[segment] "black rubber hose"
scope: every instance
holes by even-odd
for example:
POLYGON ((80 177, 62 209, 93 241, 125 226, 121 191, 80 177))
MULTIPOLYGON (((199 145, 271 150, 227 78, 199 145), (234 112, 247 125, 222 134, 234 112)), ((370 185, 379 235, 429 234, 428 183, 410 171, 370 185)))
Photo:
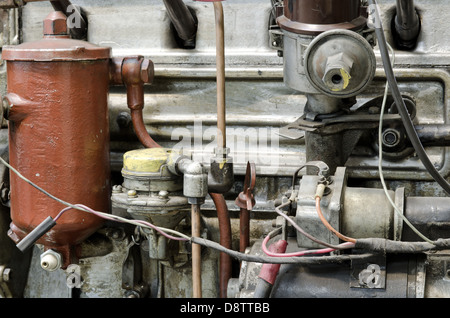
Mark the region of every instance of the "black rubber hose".
POLYGON ((386 253, 402 254, 406 253, 409 254, 413 253, 413 254, 439 250, 446 249, 450 248, 450 239, 438 239, 432 243, 424 242, 410 242, 396 241, 379 238, 369 238, 365 239, 358 239, 355 245, 356 249, 366 250, 372 253, 377 253, 388 254, 386 253))
POLYGON ((412 50, 416 45, 418 36, 419 36, 421 28, 421 24, 420 19, 414 5, 414 0, 397 0, 397 14, 394 20, 394 35, 397 45, 400 49, 412 50))
POLYGON ((387 45, 377 6, 376 0, 369 0, 369 4, 373 7, 374 13, 376 14, 374 27, 383 64, 388 82, 396 105, 405 129, 410 140, 418 156, 429 173, 438 184, 450 195, 450 185, 440 174, 434 166, 427 155, 415 129, 412 121, 410 117, 405 103, 400 92, 391 64, 387 45))

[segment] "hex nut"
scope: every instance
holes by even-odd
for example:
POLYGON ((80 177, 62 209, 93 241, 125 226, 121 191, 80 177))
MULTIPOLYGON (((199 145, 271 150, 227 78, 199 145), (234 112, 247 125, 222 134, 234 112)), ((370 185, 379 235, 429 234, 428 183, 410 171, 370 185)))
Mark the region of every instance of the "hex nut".
POLYGON ((63 13, 59 11, 55 11, 55 12, 50 13, 46 18, 43 23, 44 27, 44 35, 68 35, 67 18, 63 13))
POLYGON ((154 73, 154 68, 153 63, 152 61, 148 59, 144 59, 142 62, 141 67, 141 80, 145 83, 150 83, 153 81, 154 73))

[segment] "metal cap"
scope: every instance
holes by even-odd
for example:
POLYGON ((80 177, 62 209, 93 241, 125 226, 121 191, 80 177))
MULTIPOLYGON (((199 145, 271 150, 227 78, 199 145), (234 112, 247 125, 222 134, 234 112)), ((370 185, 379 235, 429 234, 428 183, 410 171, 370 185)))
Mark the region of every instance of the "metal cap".
POLYGON ((123 166, 122 173, 126 175, 137 175, 156 174, 160 174, 161 167, 166 164, 170 154, 170 150, 163 148, 147 148, 141 149, 133 150, 126 152, 123 157, 123 166))
POLYGON ((68 32, 66 16, 61 12, 51 12, 44 21, 43 26, 44 36, 42 40, 32 42, 28 42, 15 46, 3 46, 2 59, 8 61, 79 61, 109 59, 111 56, 111 48, 98 46, 85 41, 70 39, 68 32))

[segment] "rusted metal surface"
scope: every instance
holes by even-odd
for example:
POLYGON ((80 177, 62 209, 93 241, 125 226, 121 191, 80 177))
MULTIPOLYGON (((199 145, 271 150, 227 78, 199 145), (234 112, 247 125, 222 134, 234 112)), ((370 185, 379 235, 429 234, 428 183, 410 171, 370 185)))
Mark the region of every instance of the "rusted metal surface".
MULTIPOLYGON (((217 211, 217 215, 219 223, 220 239, 220 244, 225 247, 231 249, 232 247, 232 242, 231 223, 227 205, 223 195, 224 194, 210 193, 211 198, 212 198, 215 205, 217 211)), ((232 261, 230 256, 222 252, 220 255, 220 269, 219 286, 219 290, 221 298, 226 298, 228 281, 232 276, 232 261)))
MULTIPOLYGON (((44 24, 50 28, 45 30, 50 34, 41 41, 17 46, 4 48, 3 57, 7 60, 9 113, 10 163, 25 176, 55 196, 74 204, 83 204, 98 211, 109 212, 110 182, 109 153, 109 125, 107 100, 110 76, 109 49, 95 47, 84 42, 71 40, 63 36, 59 38, 52 33, 52 28, 60 34, 65 32, 59 25, 60 14, 52 13, 44 24)), ((12 220, 10 236, 16 242, 25 236, 48 216, 55 217, 65 206, 33 188, 14 174, 11 174, 11 216, 12 220)), ((76 257, 73 247, 97 230, 103 223, 102 219, 84 212, 74 211, 63 215, 55 227, 38 241, 46 247, 54 249, 62 254, 65 267, 76 257)))
POLYGON ((58 0, 54 1, 50 1, 51 4, 55 11, 61 11, 75 23, 71 23, 70 33, 72 38, 85 40, 87 37, 87 22, 85 18, 82 13, 81 9, 73 5, 70 1, 66 0, 58 0))
POLYGON ((157 147, 161 147, 158 143, 154 141, 147 131, 143 119, 144 97, 144 84, 152 82, 154 77, 154 67, 151 60, 145 59, 141 56, 131 56, 133 57, 118 58, 112 59, 111 66, 111 84, 119 85, 124 84, 127 90, 127 105, 130 110, 133 127, 138 138, 144 146, 150 148, 157 147))
POLYGON ((290 0, 284 0, 284 15, 278 18, 278 23, 282 29, 295 33, 303 34, 314 35, 333 29, 341 29, 358 30, 363 28, 366 22, 365 18, 362 14, 361 5, 361 1, 357 0, 298 0, 294 1, 290 0))
POLYGON ((26 42, 18 46, 5 46, 2 53, 3 60, 10 61, 82 61, 109 60, 111 53, 111 48, 97 46, 84 41, 70 39, 66 21, 66 17, 61 11, 56 11, 49 14, 44 21, 44 37, 40 40, 32 42, 26 42))

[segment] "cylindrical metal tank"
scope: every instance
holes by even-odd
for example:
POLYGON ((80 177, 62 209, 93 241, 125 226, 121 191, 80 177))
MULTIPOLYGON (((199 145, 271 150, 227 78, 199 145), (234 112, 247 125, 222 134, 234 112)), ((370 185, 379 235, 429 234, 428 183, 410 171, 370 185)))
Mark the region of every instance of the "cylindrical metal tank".
POLYGON ((366 22, 362 12, 360 0, 284 0, 284 15, 278 18, 278 23, 282 29, 290 32, 308 35, 317 35, 328 30, 339 29, 358 30, 363 28, 366 22))
MULTIPOLYGON (((83 204, 97 211, 110 212, 109 124, 107 100, 110 76, 110 48, 99 47, 86 42, 70 39, 67 30, 66 17, 60 12, 53 12, 44 20, 44 38, 39 41, 3 48, 3 59, 7 61, 7 91, 9 130, 10 164, 26 177, 53 195, 73 204, 83 204)), ((11 173, 11 222, 10 237, 16 242, 22 239, 48 216, 55 217, 65 206, 45 195, 11 173)), ((64 214, 59 218, 56 226, 40 239, 37 243, 43 244, 46 249, 53 249, 61 253, 65 267, 71 263, 75 255, 73 247, 95 232, 103 224, 102 219, 89 213, 73 210, 64 214)))

